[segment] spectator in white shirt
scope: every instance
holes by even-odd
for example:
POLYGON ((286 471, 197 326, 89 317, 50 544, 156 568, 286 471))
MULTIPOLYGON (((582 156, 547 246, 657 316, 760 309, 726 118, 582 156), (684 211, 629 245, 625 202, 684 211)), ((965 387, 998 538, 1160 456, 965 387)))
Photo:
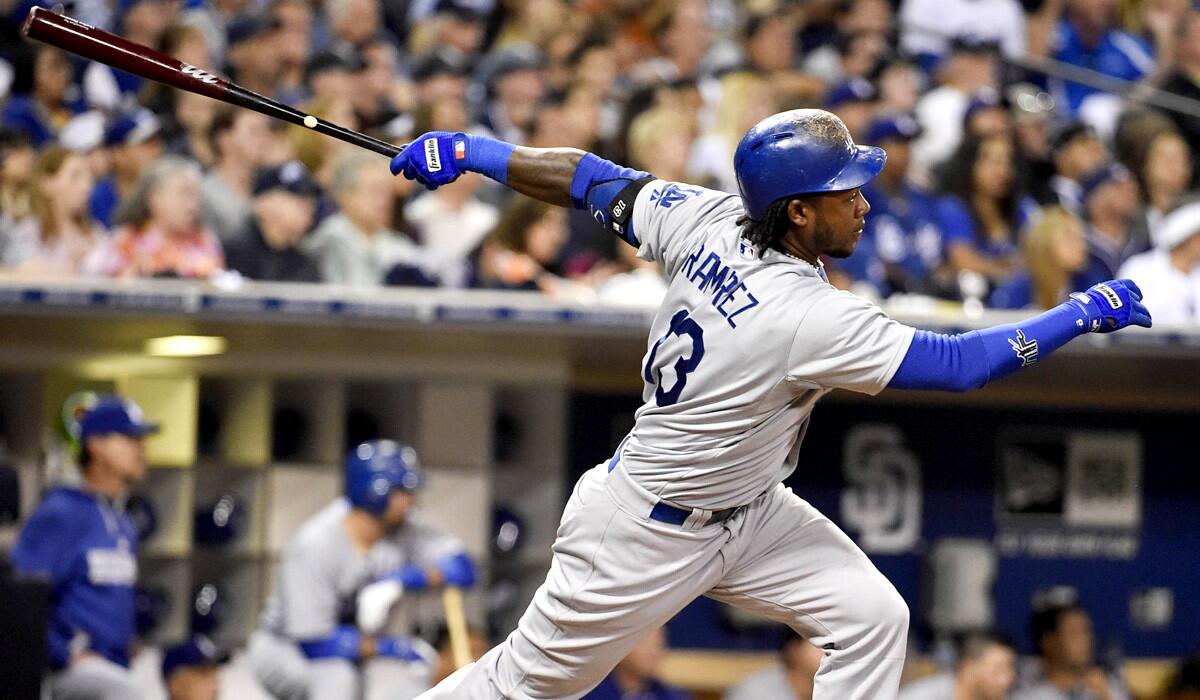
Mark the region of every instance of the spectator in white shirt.
POLYGON ((1133 279, 1142 290, 1147 307, 1151 309, 1156 321, 1168 323, 1194 323, 1200 320, 1200 202, 1194 202, 1180 207, 1167 215, 1157 235, 1158 245, 1154 249, 1131 257, 1120 268, 1119 277, 1133 279))
POLYGON ((942 673, 919 680, 902 688, 897 700, 1005 700, 1016 679, 1016 654, 1010 642, 995 633, 975 632, 966 634, 959 644, 958 660, 953 672, 942 673))

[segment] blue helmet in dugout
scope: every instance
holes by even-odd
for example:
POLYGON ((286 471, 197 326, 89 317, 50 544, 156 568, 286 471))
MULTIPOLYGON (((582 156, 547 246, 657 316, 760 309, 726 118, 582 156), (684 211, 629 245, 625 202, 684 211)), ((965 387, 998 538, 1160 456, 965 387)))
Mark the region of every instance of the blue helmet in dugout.
POLYGON ((376 515, 381 515, 387 510, 390 493, 394 490, 416 491, 424 482, 418 463, 416 452, 413 448, 391 440, 372 440, 360 444, 348 454, 345 467, 345 494, 351 505, 376 515))
POLYGON ((737 146, 734 161, 739 190, 747 214, 754 220, 762 220, 771 205, 783 197, 854 189, 870 182, 883 168, 887 154, 879 147, 856 145, 842 120, 830 112, 817 109, 798 109, 778 113, 763 120, 750 129, 737 146))

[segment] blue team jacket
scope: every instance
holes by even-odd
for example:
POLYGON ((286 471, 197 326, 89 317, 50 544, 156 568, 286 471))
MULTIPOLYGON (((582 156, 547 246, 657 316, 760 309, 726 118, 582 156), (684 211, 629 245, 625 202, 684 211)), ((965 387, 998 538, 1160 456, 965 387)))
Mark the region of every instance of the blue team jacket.
POLYGON ((55 488, 47 493, 22 529, 12 556, 14 568, 22 574, 47 576, 52 583, 51 616, 49 628, 50 659, 53 667, 59 669, 67 665, 73 648, 88 649, 122 666, 129 665, 129 650, 135 634, 135 585, 137 577, 137 532, 129 517, 112 505, 107 498, 74 488, 55 488))

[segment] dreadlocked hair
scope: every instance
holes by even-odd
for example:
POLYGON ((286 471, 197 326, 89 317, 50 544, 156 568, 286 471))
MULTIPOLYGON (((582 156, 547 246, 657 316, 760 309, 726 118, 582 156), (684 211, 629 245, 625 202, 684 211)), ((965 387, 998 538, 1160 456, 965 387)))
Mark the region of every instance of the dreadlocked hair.
POLYGON ((788 213, 788 206, 793 197, 785 197, 778 200, 769 206, 762 219, 758 220, 753 219, 748 215, 744 215, 735 222, 742 230, 741 237, 761 251, 780 248, 780 242, 789 230, 790 224, 788 213))

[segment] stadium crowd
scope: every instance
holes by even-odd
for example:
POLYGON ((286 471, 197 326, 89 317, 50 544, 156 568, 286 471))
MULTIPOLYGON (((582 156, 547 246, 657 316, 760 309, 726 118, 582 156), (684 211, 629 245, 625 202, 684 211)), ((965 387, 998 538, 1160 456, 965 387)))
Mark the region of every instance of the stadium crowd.
MULTIPOLYGON (((745 0, 162 0, 75 0, 67 12, 325 119, 400 144, 429 129, 485 133, 522 145, 579 147, 665 178, 736 192, 732 154, 740 136, 756 121, 783 108, 820 107, 839 113, 858 141, 886 147, 889 166, 864 192, 873 207, 859 249, 848 259, 826 261, 833 283, 873 296, 921 295, 1004 308, 1050 307, 1070 292, 1119 275, 1136 278, 1158 323, 1200 321, 1200 203, 1194 201, 1200 143, 1200 12, 1184 0, 900 0, 745 0), (1071 67, 1128 82, 1133 100, 1062 78, 1071 67), (1182 109, 1154 109, 1137 98, 1171 92, 1182 109)), ((560 297, 656 301, 665 285, 657 271, 578 211, 565 211, 517 197, 475 174, 432 193, 389 175, 385 159, 313 132, 128 75, 18 38, 30 0, 0 0, 0 267, 8 274, 324 282, 357 286, 418 285, 539 290, 560 297)))

